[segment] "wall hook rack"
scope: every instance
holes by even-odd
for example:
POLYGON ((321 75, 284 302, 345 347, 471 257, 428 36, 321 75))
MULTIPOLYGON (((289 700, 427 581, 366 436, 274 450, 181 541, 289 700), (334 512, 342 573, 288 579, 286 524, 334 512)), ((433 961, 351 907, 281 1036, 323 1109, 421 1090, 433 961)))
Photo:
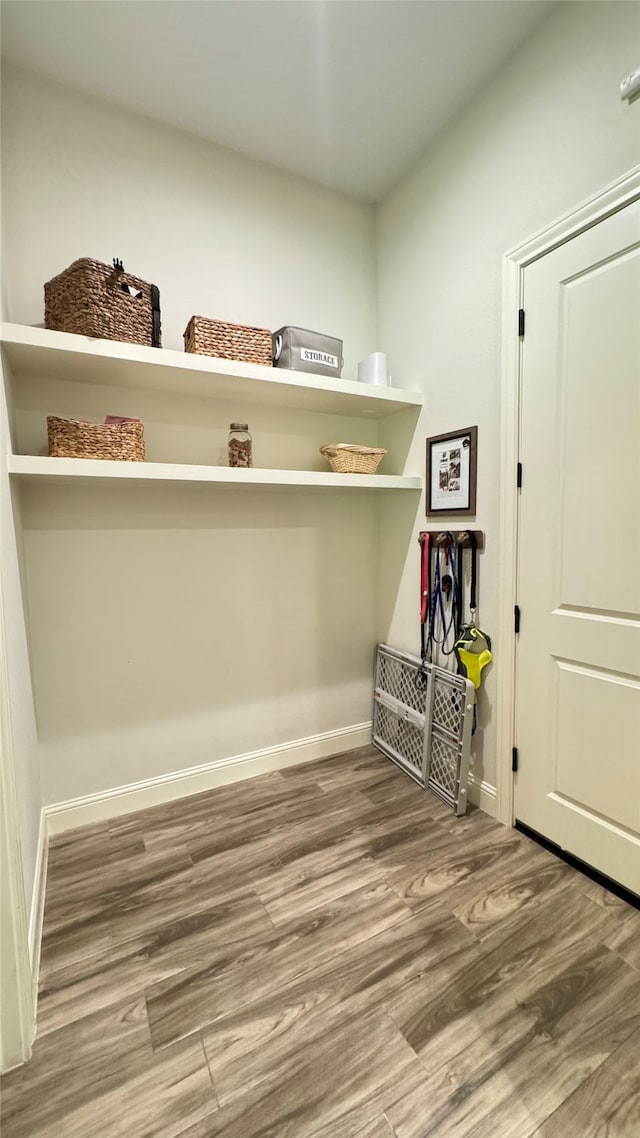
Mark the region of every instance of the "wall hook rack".
POLYGON ((451 545, 453 539, 458 547, 465 548, 469 548, 471 545, 470 535, 473 534, 476 540, 476 549, 481 552, 484 548, 484 532, 480 530, 475 530, 463 529, 461 530, 431 530, 421 531, 419 535, 420 544, 422 544, 426 535, 428 535, 431 542, 438 546, 447 547, 451 545))

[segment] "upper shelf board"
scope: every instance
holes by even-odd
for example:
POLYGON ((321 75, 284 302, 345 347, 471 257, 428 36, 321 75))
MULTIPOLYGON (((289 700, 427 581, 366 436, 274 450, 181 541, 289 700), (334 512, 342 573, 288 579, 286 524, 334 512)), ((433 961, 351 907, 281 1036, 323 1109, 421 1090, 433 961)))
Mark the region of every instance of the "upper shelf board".
POLYGON ((63 379, 102 385, 161 391, 227 400, 242 398, 249 402, 334 414, 380 418, 423 405, 423 393, 391 388, 376 387, 352 381, 251 364, 97 339, 5 322, 0 327, 3 354, 14 374, 63 379))

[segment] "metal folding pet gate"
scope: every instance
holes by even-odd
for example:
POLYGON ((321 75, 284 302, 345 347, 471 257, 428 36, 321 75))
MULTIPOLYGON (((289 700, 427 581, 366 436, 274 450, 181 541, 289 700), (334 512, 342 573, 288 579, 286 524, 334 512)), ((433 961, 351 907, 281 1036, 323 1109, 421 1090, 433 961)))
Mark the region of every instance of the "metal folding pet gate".
POLYGON ((373 720, 373 744, 424 787, 428 788, 448 805, 457 816, 466 813, 469 757, 474 705, 474 685, 465 678, 384 645, 378 645, 376 657, 373 720))

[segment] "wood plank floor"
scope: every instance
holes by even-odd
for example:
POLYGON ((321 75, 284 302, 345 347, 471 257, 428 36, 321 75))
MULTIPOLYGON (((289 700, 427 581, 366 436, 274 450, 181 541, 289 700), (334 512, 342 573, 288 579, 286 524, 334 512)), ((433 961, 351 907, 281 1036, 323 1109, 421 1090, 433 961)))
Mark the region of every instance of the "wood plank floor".
POLYGON ((379 1138, 638 1138, 640 1130, 640 914, 525 838, 476 810, 460 821, 374 750, 363 749, 61 835, 51 843, 36 1044, 32 1061, 2 1080, 2 1138, 379 1138))

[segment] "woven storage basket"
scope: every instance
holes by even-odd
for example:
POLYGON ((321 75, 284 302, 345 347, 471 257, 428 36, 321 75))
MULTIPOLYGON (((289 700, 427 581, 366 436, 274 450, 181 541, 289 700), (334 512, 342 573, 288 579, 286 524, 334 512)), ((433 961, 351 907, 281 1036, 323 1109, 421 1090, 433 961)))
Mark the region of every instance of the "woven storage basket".
POLYGON ((320 453, 327 458, 333 471, 341 473, 374 474, 381 460, 387 453, 386 449, 344 444, 325 444, 320 449, 320 453))
POLYGON ((189 353, 202 354, 219 358, 260 364, 266 366, 272 367, 272 335, 269 330, 224 322, 194 315, 190 320, 184 333, 185 351, 189 353))
POLYGON ((44 285, 45 327, 49 329, 79 334, 101 339, 114 340, 155 347, 161 347, 159 293, 157 287, 124 271, 121 262, 116 260, 112 266, 87 258, 81 258, 44 285))
POLYGON ((144 461, 145 457, 144 428, 142 422, 133 420, 102 424, 84 422, 52 416, 47 416, 47 423, 49 456, 59 457, 125 461, 144 461))

